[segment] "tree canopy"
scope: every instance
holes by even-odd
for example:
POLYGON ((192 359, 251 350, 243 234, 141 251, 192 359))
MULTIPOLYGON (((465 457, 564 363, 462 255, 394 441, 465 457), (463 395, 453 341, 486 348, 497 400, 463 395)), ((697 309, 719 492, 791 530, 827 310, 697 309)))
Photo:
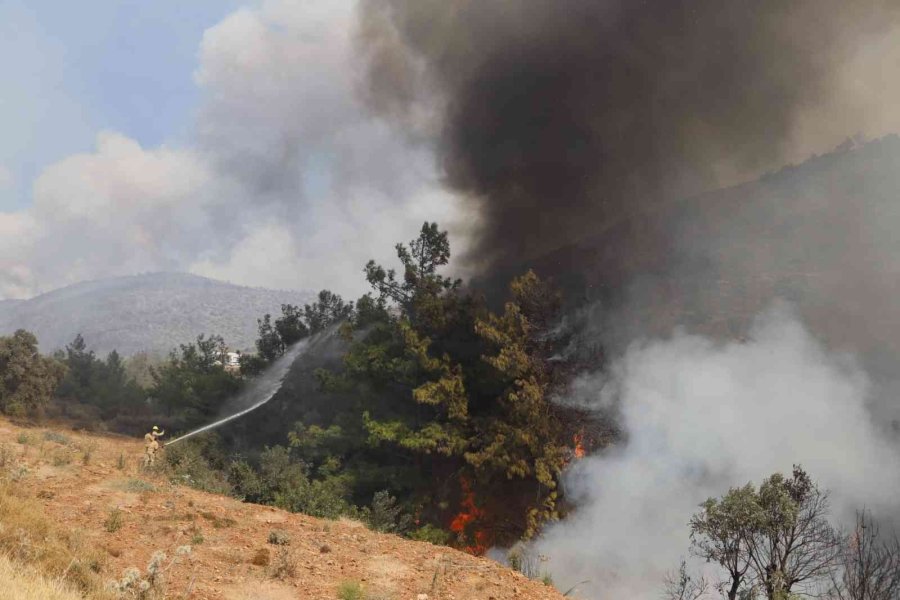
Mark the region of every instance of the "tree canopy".
POLYGON ((65 373, 65 367, 56 360, 42 356, 38 350, 38 341, 31 332, 19 329, 12 336, 0 337, 0 408, 5 414, 17 416, 38 413, 48 404, 59 381, 65 373))

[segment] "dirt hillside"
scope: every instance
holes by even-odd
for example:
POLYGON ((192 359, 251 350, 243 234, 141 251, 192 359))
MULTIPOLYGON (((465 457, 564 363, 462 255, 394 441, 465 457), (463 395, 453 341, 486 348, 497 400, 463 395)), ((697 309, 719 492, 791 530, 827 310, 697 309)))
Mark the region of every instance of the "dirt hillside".
POLYGON ((93 547, 104 549, 105 560, 98 566, 103 577, 118 580, 130 566, 144 571, 156 551, 164 551, 171 559, 181 546, 191 546, 191 553, 181 556, 166 573, 168 596, 204 600, 285 600, 290 599, 335 600, 341 587, 362 589, 361 600, 552 600, 564 597, 552 588, 487 560, 443 547, 373 532, 355 521, 327 521, 201 492, 142 473, 138 467, 143 444, 136 440, 17 426, 5 420, 0 422, 0 442, 21 452, 19 459, 28 472, 18 483, 19 489, 40 504, 48 517, 68 530, 79 530, 93 547), (272 544, 269 540, 271 532, 287 544, 272 544))

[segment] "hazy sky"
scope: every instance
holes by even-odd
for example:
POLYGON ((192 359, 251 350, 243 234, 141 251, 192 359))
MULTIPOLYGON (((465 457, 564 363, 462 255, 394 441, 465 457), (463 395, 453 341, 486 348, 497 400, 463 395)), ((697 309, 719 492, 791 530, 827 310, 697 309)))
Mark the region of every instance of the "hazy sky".
POLYGON ((0 158, 5 172, 0 207, 4 212, 29 204, 32 179, 47 165, 73 153, 92 150, 97 130, 114 129, 148 146, 183 137, 200 98, 199 89, 191 80, 203 31, 233 9, 237 2, 226 0, 198 0, 187 3, 164 0, 157 2, 94 0, 77 3, 62 3, 45 0, 11 0, 0 4, 0 66, 6 77, 0 115, 5 134, 0 142, 0 158))
POLYGON ((0 98, 0 120, 5 134, 0 142, 0 298, 26 297, 80 280, 158 270, 189 271, 248 285, 310 289, 329 287, 352 295, 363 290, 361 269, 368 258, 389 260, 394 242, 409 239, 426 218, 450 226, 455 203, 436 185, 432 154, 425 148, 412 148, 366 111, 356 94, 358 74, 353 62, 354 6, 350 0, 239 2, 216 0, 146 2, 95 0, 77 3, 13 0, 0 5, 0 65, 6 78, 0 98))

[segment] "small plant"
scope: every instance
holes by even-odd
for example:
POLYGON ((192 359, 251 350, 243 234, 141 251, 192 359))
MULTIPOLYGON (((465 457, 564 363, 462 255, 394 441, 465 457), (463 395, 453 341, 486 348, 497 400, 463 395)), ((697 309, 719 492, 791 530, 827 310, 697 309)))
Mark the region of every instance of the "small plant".
POLYGON ((53 431, 44 431, 44 440, 54 442, 63 446, 67 446, 71 444, 71 440, 66 436, 60 433, 53 431))
POLYGON ((122 579, 110 582, 109 588, 119 600, 147 600, 166 597, 165 574, 182 557, 191 553, 191 546, 182 546, 176 549, 176 555, 169 561, 165 553, 159 551, 154 553, 147 567, 145 576, 138 568, 132 567, 124 572, 122 579))
POLYGON ((124 520, 122 512, 119 508, 114 508, 110 513, 104 523, 104 527, 108 533, 113 533, 119 530, 124 524, 124 520))
POLYGON ((356 581, 345 581, 340 586, 338 590, 338 596, 339 600, 363 600, 364 596, 362 587, 360 583, 356 581))
POLYGON ((17 452, 10 446, 6 444, 0 444, 0 471, 6 474, 14 470, 18 467, 19 462, 17 458, 17 452))
POLYGON ((541 578, 542 583, 543 583, 548 586, 553 586, 553 581, 552 576, 548 573, 544 573, 541 578))
POLYGON ((81 450, 82 454, 82 462, 85 466, 89 465, 93 454, 97 448, 97 443, 93 441, 89 441, 83 443, 79 445, 79 449, 81 450))
POLYGON ((52 462, 53 466, 60 467, 68 465, 72 462, 72 456, 68 451, 64 450, 59 450, 54 452, 52 458, 52 462))
POLYGON ((510 568, 521 573, 530 579, 540 579, 543 575, 541 568, 539 559, 532 554, 526 547, 519 545, 512 548, 507 555, 507 560, 510 568))
POLYGON ((120 454, 117 461, 116 466, 118 470, 124 470, 126 466, 126 462, 125 458, 124 453, 120 453, 120 454))
POLYGON ((296 576, 296 563, 292 554, 287 547, 281 546, 277 551, 271 565, 271 577, 284 580, 296 576))
POLYGON ((229 517, 219 517, 213 513, 206 511, 199 513, 203 518, 211 522, 214 528, 218 529, 231 527, 235 525, 236 521, 229 517))
POLYGON ((32 445, 35 441, 33 436, 29 433, 25 432, 20 432, 17 438, 18 443, 24 445, 32 445))
POLYGON ((132 478, 134 479, 127 479, 122 486, 123 491, 134 493, 154 492, 158 491, 155 485, 142 479, 132 478))
POLYGON ((289 533, 285 531, 281 530, 271 530, 268 536, 268 543, 275 545, 289 545, 291 542, 291 537, 289 533))
POLYGON ((204 536, 202 535, 202 531, 198 528, 194 527, 192 536, 191 540, 191 544, 194 546, 202 544, 204 541, 204 536))

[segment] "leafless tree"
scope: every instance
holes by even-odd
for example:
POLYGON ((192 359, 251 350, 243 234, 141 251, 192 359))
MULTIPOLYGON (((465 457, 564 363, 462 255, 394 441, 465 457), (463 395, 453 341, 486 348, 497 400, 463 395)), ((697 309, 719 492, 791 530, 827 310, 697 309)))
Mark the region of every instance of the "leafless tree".
POLYGON ((888 538, 880 537, 879 528, 867 511, 857 512, 855 529, 843 538, 839 556, 839 569, 832 575, 832 585, 827 597, 837 600, 900 600, 900 542, 894 534, 888 538))
POLYGON ((695 578, 688 574, 685 561, 682 561, 678 570, 667 573, 664 579, 663 596, 663 600, 698 600, 704 596, 708 590, 709 585, 705 577, 695 578))

